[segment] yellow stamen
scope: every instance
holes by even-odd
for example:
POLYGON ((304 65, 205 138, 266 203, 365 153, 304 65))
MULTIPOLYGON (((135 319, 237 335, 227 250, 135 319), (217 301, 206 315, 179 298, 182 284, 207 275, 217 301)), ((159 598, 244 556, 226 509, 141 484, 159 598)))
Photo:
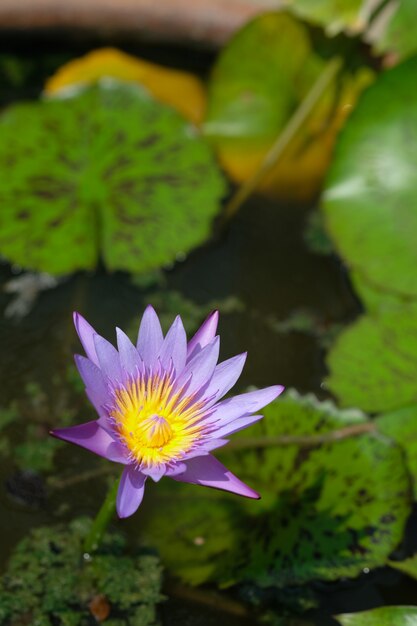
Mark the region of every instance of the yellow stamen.
POLYGON ((173 380, 166 374, 161 377, 155 375, 144 378, 140 377, 115 392, 116 401, 111 414, 121 438, 137 462, 148 466, 161 464, 177 460, 198 440, 201 433, 200 420, 204 403, 194 401, 192 397, 173 392, 173 380))

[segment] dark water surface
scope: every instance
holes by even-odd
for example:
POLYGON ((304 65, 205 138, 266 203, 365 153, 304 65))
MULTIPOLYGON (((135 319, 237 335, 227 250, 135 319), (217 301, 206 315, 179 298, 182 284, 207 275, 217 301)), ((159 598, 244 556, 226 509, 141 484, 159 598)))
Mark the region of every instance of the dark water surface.
MULTIPOLYGON (((359 313, 359 306, 350 289, 345 272, 336 258, 315 255, 307 250, 302 234, 306 216, 312 208, 253 198, 224 231, 167 272, 167 289, 176 290, 200 304, 233 296, 242 304, 239 311, 221 316, 219 329, 222 343, 221 354, 223 359, 248 349, 247 365, 236 389, 243 389, 250 384, 261 386, 280 383, 303 392, 325 393, 321 386, 325 373, 324 352, 317 333, 353 319, 359 313), (307 311, 317 324, 308 332, 277 332, 276 325, 300 310, 307 311)), ((93 275, 79 274, 64 281, 55 289, 41 294, 30 314, 20 321, 0 317, 0 380, 3 406, 21 396, 26 385, 35 381, 42 387, 51 411, 59 407, 62 385, 74 352, 81 350, 72 325, 72 310, 79 310, 104 336, 113 341, 115 325, 125 329, 138 321, 145 304, 152 299, 152 289, 145 291, 134 286, 127 274, 108 274, 100 271, 93 275)), ((35 526, 69 520, 78 515, 95 515, 106 490, 105 479, 100 477, 62 489, 46 490, 44 498, 39 498, 40 486, 35 477, 18 477, 12 462, 3 462, 0 469, 0 567, 4 565, 15 543, 35 526)), ((311 615, 312 623, 323 626, 334 623, 328 615, 377 606, 387 601, 393 604, 415 602, 417 586, 396 572, 371 572, 359 580, 316 586, 323 603, 323 613, 311 615)), ((208 589, 194 592, 167 580, 166 592, 170 599, 162 609, 163 623, 169 626, 255 625, 255 616, 242 613, 240 599, 208 589)), ((17 97, 35 97, 45 77, 58 62, 85 51, 89 46, 82 42, 73 50, 53 48, 52 61, 40 54, 31 72, 33 83, 17 88, 17 97)), ((150 59, 204 72, 213 55, 204 53, 186 54, 180 51, 173 58, 171 49, 140 48, 139 53, 150 59)), ((58 456, 57 474, 67 478, 98 467, 95 456, 75 447, 65 446, 58 456)), ((131 519, 114 524, 126 530, 133 542, 140 534, 141 519, 159 513, 153 505, 155 489, 147 491, 141 510, 131 519)), ((78 399, 81 407, 78 422, 91 418, 86 401, 78 399)), ((14 274, 5 263, 0 269, 0 279, 3 284, 14 274)), ((11 88, 1 87, 0 102, 11 101, 11 88)), ((25 55, 29 43, 23 40, 12 45, 25 55)), ((10 296, 0 292, 0 310, 10 302, 10 296)), ((288 619, 287 626, 303 626, 306 622, 288 619)), ((6 39, 0 46, 4 53, 10 43, 6 39)), ((18 428, 13 434, 19 442, 18 428)))

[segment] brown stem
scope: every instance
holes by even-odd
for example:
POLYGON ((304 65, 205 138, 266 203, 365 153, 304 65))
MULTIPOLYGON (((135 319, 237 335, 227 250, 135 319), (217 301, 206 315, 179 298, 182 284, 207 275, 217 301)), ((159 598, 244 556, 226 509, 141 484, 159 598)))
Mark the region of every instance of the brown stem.
POLYGON ((255 438, 248 438, 231 441, 228 445, 227 450, 237 450, 255 448, 263 448, 277 446, 282 446, 297 445, 301 447, 314 447, 319 445, 338 441, 363 434, 376 432, 377 428, 374 422, 367 422, 349 426, 336 430, 318 435, 293 436, 289 435, 277 436, 275 437, 267 436, 255 438))

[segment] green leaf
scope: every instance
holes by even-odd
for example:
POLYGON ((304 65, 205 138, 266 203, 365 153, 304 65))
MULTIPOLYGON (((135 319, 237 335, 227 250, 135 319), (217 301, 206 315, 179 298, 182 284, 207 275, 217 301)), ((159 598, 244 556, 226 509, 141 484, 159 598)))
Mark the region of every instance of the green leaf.
POLYGON ((417 626, 417 608, 412 606, 408 607, 403 607, 398 606, 394 607, 383 607, 359 613, 340 615, 336 617, 342 626, 417 626))
POLYGON ((354 290, 362 302, 368 313, 377 314, 385 310, 404 310, 404 308, 410 311, 414 309, 417 311, 417 300, 409 297, 400 295, 389 290, 389 285, 382 288, 378 285, 376 286, 367 280, 360 271, 352 270, 349 277, 354 290))
POLYGON ((363 0, 287 0, 292 11, 309 20, 317 22, 323 25, 332 33, 338 32, 349 26, 357 29, 364 26, 360 13, 363 4, 363 0))
POLYGON ((388 560, 387 563, 390 567, 394 568, 415 579, 417 579, 417 553, 412 556, 402 561, 396 561, 388 560))
POLYGON ((19 543, 12 554, 6 571, 0 582, 0 620, 1 624, 18 623, 20 617, 31 624, 56 623, 81 626, 86 626, 92 622, 88 604, 94 596, 103 595, 110 605, 110 617, 120 616, 120 626, 156 626, 156 604, 160 602, 161 568, 158 559, 154 556, 136 553, 125 555, 123 538, 116 534, 107 534, 100 550, 91 563, 85 564, 81 559, 83 541, 90 526, 90 520, 76 519, 69 525, 35 529, 19 543), (136 621, 129 619, 135 615, 136 621))
POLYGON ((414 498, 417 502, 417 404, 387 413, 377 418, 376 422, 378 431, 387 436, 399 444, 404 451, 407 465, 409 471, 413 482, 414 498))
POLYGON ((415 306, 408 307, 404 306, 400 309, 386 310, 375 316, 363 316, 339 335, 327 356, 327 363, 330 373, 327 382, 328 387, 338 398, 343 406, 356 406, 367 412, 385 412, 417 403, 417 310, 415 306))
POLYGON ((417 71, 417 58, 413 58, 391 70, 383 73, 362 97, 340 137, 325 188, 322 207, 327 229, 339 253, 351 268, 359 271, 364 278, 377 288, 386 289, 399 296, 417 297, 417 212, 415 208, 417 197, 417 179, 414 163, 417 158, 417 136, 412 130, 417 127, 417 86, 414 78, 417 71))
POLYGON ((417 20, 417 5, 415 0, 402 0, 396 3, 391 3, 391 10, 394 10, 392 17, 388 20, 382 34, 375 43, 374 47, 376 54, 387 53, 394 53, 396 58, 404 59, 416 53, 417 51, 417 31, 414 26, 417 20))
POLYGON ((194 128, 172 109, 154 100, 138 86, 107 80, 70 98, 15 105, 0 118, 0 163, 3 173, 0 183, 0 251, 8 259, 23 266, 51 273, 62 274, 76 270, 94 268, 100 256, 108 269, 146 272, 173 261, 207 238, 224 189, 224 184, 207 146, 194 128))
POLYGON ((348 56, 350 66, 339 75, 325 91, 306 122, 286 149, 285 155, 262 182, 261 190, 307 196, 315 191, 328 165, 334 138, 361 89, 372 79, 370 69, 359 66, 351 43, 328 41, 322 32, 312 34, 308 25, 284 12, 271 12, 260 15, 235 34, 220 54, 213 70, 209 85, 207 114, 203 129, 205 134, 215 146, 222 164, 234 179, 241 182, 257 172, 266 154, 294 112, 310 91, 332 56, 343 54, 343 45, 350 45, 348 56))
POLYGON ((310 396, 302 399, 293 391, 264 409, 265 419, 236 438, 235 443, 248 448, 233 451, 233 442, 224 451, 222 460, 234 473, 261 493, 262 501, 246 501, 235 496, 218 493, 191 486, 166 485, 166 496, 158 504, 158 513, 144 531, 158 547, 167 566, 189 583, 197 584, 210 580, 222 585, 251 582, 263 587, 301 585, 316 579, 331 580, 358 575, 363 569, 381 565, 400 540, 410 508, 409 477, 399 448, 387 439, 375 434, 364 434, 333 441, 325 439, 335 430, 368 426, 365 415, 358 411, 340 411, 330 402, 320 403, 310 396), (316 439, 314 446, 280 445, 272 439, 296 435, 307 437, 325 437, 320 444, 316 439), (258 448, 259 436, 263 443, 258 448))

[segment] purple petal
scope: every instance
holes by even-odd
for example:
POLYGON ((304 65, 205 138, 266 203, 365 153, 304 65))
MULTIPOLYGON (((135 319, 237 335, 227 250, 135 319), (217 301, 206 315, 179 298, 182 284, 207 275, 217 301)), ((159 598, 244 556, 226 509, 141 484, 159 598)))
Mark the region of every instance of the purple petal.
POLYGON ((150 477, 155 482, 159 482, 160 479, 165 475, 166 471, 166 465, 164 464, 159 464, 161 465, 157 465, 148 467, 141 467, 140 471, 145 475, 150 477))
POLYGON ((144 493, 144 486, 147 477, 136 469, 133 465, 130 465, 125 468, 121 478, 118 490, 116 506, 119 518, 126 518, 136 512, 142 501, 144 493))
POLYGON ((128 453, 122 444, 114 439, 106 430, 102 429, 96 421, 93 421, 67 428, 57 429, 51 431, 51 435, 62 440, 75 444, 88 450, 111 461, 126 464, 127 462, 128 453))
POLYGON ((173 476, 182 473, 186 470, 186 466, 185 463, 181 462, 174 462, 172 465, 167 468, 166 473, 167 476, 173 476))
POLYGON ((187 351, 187 362, 192 358, 214 338, 216 334, 219 316, 218 311, 213 311, 208 317, 197 331, 188 344, 187 351))
POLYGON ((152 306, 148 305, 143 315, 140 325, 137 344, 138 350, 146 366, 152 366, 155 361, 163 342, 163 335, 160 323, 157 315, 152 306))
POLYGON ((204 391, 204 396, 207 398, 212 398, 211 402, 206 406, 210 406, 216 402, 221 398, 234 386, 241 374, 247 357, 247 353, 242 353, 219 364, 215 369, 209 385, 204 391))
POLYGON ((164 340, 158 355, 159 360, 163 368, 166 370, 170 367, 171 360, 172 361, 176 374, 179 375, 184 368, 186 359, 187 349, 186 333, 180 316, 177 315, 164 340))
POLYGON ((123 381, 123 375, 120 363, 119 354, 113 345, 105 339, 99 335, 95 335, 94 340, 96 350, 99 362, 99 365, 102 371, 113 383, 123 381))
POLYGON ((120 363, 122 367, 128 374, 133 376, 139 371, 143 371, 143 362, 136 347, 133 344, 124 332, 120 329, 116 328, 118 351, 119 353, 120 363))
POLYGON ((190 383, 187 387, 187 395, 191 395, 209 381, 213 374, 219 355, 219 337, 216 337, 213 341, 196 354, 187 364, 177 381, 176 386, 178 390, 190 379, 190 383))
POLYGON ((88 392, 88 396, 97 410, 104 404, 109 402, 110 398, 106 384, 101 370, 87 358, 80 355, 75 355, 74 359, 79 372, 88 392))
POLYGON ((204 456, 185 461, 187 468, 185 472, 171 477, 175 480, 183 482, 197 484, 218 489, 235 493, 249 498, 260 499, 259 494, 241 481, 221 463, 214 457, 210 455, 204 456))
POLYGON ((241 430, 258 421, 263 418, 263 415, 252 415, 238 418, 230 422, 226 425, 213 432, 213 436, 217 438, 216 439, 228 436, 241 430))
POLYGON ((238 418, 257 411, 267 405, 282 393, 284 389, 282 386, 272 386, 267 388, 239 395, 223 401, 218 404, 211 410, 211 414, 207 421, 211 423, 218 421, 220 426, 225 425, 238 418))
POLYGON ((88 357, 94 364, 98 366, 99 364, 94 342, 94 335, 97 334, 91 325, 78 313, 74 311, 73 316, 74 324, 79 338, 88 357))

